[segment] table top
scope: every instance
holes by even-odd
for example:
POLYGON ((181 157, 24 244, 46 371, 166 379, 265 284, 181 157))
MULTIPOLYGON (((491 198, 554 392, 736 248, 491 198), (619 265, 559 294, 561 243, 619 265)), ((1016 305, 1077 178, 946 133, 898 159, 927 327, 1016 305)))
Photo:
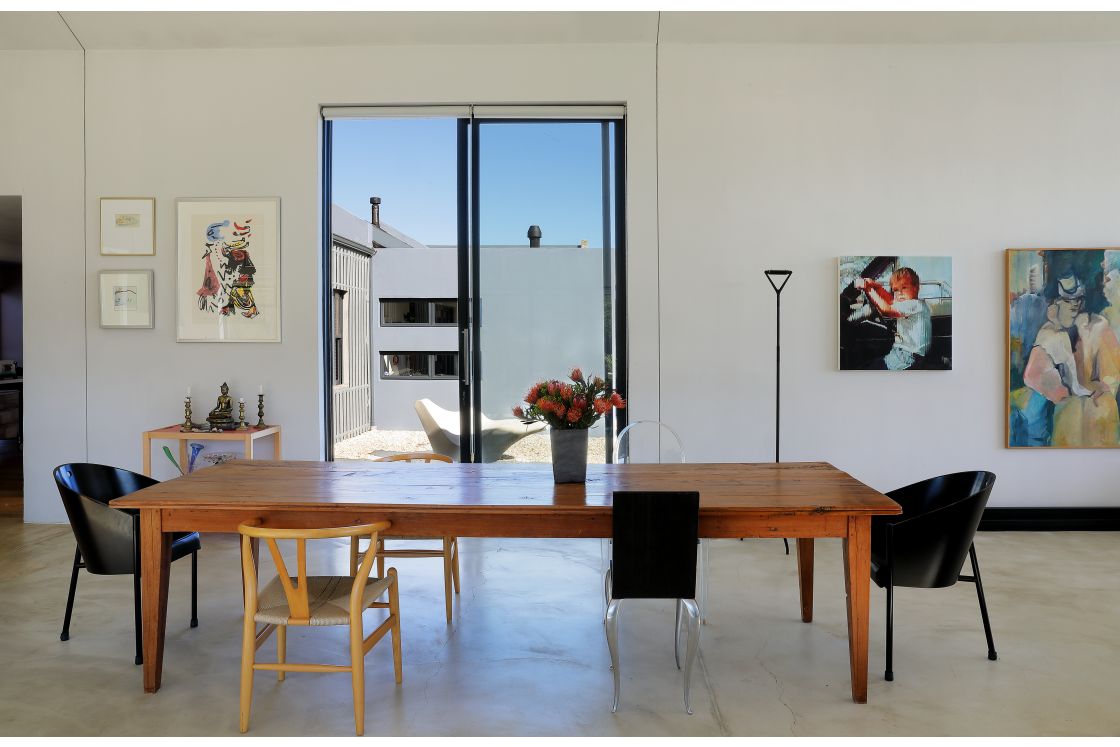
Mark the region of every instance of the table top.
POLYGON ((255 439, 280 432, 280 425, 269 425, 259 430, 254 425, 248 425, 247 429, 243 431, 234 430, 217 432, 199 431, 181 432, 181 423, 160 428, 146 431, 142 435, 154 439, 177 440, 241 440, 247 437, 255 439))
POLYGON ((552 512, 601 510, 610 506, 614 490, 694 490, 700 493, 701 511, 785 512, 791 514, 900 514, 898 504, 828 463, 736 464, 655 464, 589 465, 586 484, 554 484, 550 464, 507 463, 419 465, 401 462, 236 460, 164 482, 113 501, 115 508, 227 508, 250 509, 366 508, 380 506, 399 508, 477 507, 494 511, 545 510, 552 512))

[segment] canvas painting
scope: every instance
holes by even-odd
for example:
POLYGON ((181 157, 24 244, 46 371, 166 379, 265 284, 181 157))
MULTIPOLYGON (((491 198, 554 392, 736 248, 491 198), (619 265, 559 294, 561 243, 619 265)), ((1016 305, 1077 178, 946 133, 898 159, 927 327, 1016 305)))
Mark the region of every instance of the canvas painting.
POLYGON ((839 317, 839 366, 841 370, 948 370, 952 368, 952 261, 950 257, 885 256, 847 256, 840 258, 839 269, 840 310, 839 317))
POLYGON ((1007 252, 1008 329, 1008 447, 1086 448, 1120 446, 1120 420, 1117 401, 1120 373, 1120 248, 1098 249, 1012 249, 1007 252))
POLYGON ((281 338, 280 315, 280 215, 278 198, 248 199, 184 199, 178 201, 178 340, 220 342, 279 342, 281 338))

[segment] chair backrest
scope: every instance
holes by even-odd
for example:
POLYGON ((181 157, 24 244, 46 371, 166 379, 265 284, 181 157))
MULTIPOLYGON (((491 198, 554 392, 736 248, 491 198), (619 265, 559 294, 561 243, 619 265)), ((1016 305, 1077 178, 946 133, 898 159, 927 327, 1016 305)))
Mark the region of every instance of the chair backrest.
POLYGON ((896 586, 939 588, 953 585, 957 581, 996 478, 992 472, 974 471, 944 475, 900 488, 886 494, 903 507, 902 516, 883 517, 888 521, 873 521, 872 545, 889 542, 893 581, 896 586))
POLYGON ((613 599, 634 598, 660 598, 695 599, 699 492, 618 491, 613 494, 611 595, 613 599))
POLYGON ((135 562, 135 513, 111 508, 107 505, 111 500, 157 484, 152 478, 126 470, 105 465, 85 463, 73 463, 57 466, 53 475, 84 562, 89 573, 110 575, 132 573, 135 562))
POLYGON ((451 463, 454 461, 449 457, 433 452, 410 452, 390 455, 379 458, 373 461, 386 462, 420 462, 427 463, 436 462, 451 463))
POLYGON ((614 463, 686 463, 686 458, 683 443, 679 436, 670 426, 655 420, 634 420, 621 430, 615 442, 614 463))
POLYGON ((414 407, 431 445, 433 450, 453 458, 459 453, 459 436, 460 426, 458 413, 445 410, 437 405, 429 399, 425 398, 415 401, 414 407))
POLYGON ((351 590, 351 605, 352 609, 360 598, 375 557, 378 533, 390 527, 392 522, 382 521, 373 523, 340 527, 314 528, 273 528, 250 522, 239 525, 238 530, 242 537, 242 559, 246 610, 255 610, 258 590, 258 582, 251 540, 262 539, 266 541, 288 604, 291 624, 308 624, 311 614, 307 581, 306 540, 363 537, 370 539, 370 543, 354 578, 351 590), (296 547, 296 575, 294 581, 280 552, 277 540, 294 540, 296 547))

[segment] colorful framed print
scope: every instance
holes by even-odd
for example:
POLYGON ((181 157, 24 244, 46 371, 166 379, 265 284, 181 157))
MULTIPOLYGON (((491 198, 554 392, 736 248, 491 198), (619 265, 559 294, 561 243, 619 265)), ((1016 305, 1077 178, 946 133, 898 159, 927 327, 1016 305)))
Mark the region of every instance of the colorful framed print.
POLYGON ((1013 448, 1120 448, 1120 418, 1117 400, 1120 377, 1120 248, 1090 249, 1007 249, 1007 446, 1013 448))
POLYGON ((154 327, 153 312, 153 270, 103 270, 98 273, 99 285, 100 327, 108 329, 117 328, 150 328, 154 327))
POLYGON ((155 255, 155 198, 145 198, 103 197, 100 201, 100 254, 130 256, 155 255))
POLYGON ((191 198, 177 200, 177 340, 181 342, 281 342, 280 231, 280 198, 191 198))
POLYGON ((950 257, 922 256, 846 256, 839 259, 839 369, 844 370, 948 370, 952 368, 952 261, 950 257))

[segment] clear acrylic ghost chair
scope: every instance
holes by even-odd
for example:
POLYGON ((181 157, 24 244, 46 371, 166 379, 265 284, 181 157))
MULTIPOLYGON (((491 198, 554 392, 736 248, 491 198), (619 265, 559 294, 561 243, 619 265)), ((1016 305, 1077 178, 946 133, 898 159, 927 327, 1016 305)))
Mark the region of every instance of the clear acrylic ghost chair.
MULTIPOLYGON (((682 441, 676 431, 666 424, 656 420, 634 420, 621 430, 615 442, 614 464, 637 463, 686 463, 686 456, 682 441)), ((709 541, 703 538, 700 542, 700 603, 701 621, 706 623, 708 580, 708 561, 709 541)), ((605 603, 609 603, 611 574, 607 560, 609 541, 604 546, 604 566, 606 570, 604 588, 605 603)), ((677 611, 678 629, 682 610, 679 604, 677 611)), ((679 646, 675 640, 675 653, 679 664, 679 646)))

